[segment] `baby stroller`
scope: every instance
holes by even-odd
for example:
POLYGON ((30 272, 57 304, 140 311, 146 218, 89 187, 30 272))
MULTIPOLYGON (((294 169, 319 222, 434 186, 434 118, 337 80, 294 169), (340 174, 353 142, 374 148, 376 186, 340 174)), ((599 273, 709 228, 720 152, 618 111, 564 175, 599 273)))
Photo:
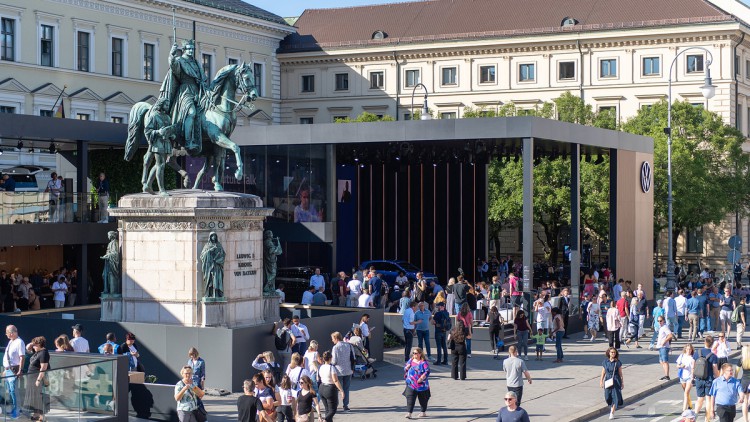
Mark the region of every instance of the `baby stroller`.
POLYGON ((371 365, 375 362, 375 358, 369 358, 365 353, 359 346, 350 343, 354 352, 355 360, 354 370, 353 377, 360 377, 362 380, 371 378, 369 377, 376 378, 377 376, 377 370, 371 365))

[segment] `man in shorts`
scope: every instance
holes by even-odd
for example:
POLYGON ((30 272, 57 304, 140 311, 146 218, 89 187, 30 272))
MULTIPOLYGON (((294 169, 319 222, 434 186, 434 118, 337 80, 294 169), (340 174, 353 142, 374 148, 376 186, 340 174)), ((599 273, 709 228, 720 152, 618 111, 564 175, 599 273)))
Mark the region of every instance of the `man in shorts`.
POLYGON ((669 355, 671 347, 671 341, 677 340, 676 339, 666 322, 665 316, 662 315, 658 317, 658 322, 660 326, 658 334, 657 343, 656 347, 659 351, 659 361, 664 371, 664 376, 659 380, 669 380, 669 355))
MULTIPOLYGON (((699 357, 705 357, 710 368, 707 379, 700 379, 696 377, 695 381, 697 397, 698 397, 695 407, 695 412, 700 414, 705 398, 708 394, 714 379, 719 374, 718 363, 718 359, 716 355, 712 353, 711 349, 714 339, 708 334, 704 339, 705 347, 699 351, 699 357)), ((713 416, 713 407, 711 406, 709 401, 706 406, 706 414, 707 420, 711 420, 713 416)))

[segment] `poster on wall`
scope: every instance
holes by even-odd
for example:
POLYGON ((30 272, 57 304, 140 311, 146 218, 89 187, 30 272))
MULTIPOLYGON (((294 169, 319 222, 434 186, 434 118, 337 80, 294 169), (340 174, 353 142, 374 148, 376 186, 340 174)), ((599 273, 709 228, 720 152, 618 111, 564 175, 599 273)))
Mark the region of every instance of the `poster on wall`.
POLYGON ((339 203, 347 203, 351 201, 352 194, 351 191, 351 180, 345 180, 339 179, 338 182, 337 198, 339 203))

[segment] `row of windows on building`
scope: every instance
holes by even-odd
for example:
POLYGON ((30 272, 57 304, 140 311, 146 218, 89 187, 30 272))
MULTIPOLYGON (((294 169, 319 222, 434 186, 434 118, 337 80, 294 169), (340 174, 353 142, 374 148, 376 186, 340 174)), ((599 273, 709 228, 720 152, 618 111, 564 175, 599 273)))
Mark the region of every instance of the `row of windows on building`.
MULTIPOLYGON (((18 30, 15 19, 3 18, 0 21, 0 59, 7 61, 16 61, 16 38, 18 30)), ((77 71, 90 72, 93 58, 92 39, 92 33, 85 31, 76 31, 76 54, 75 63, 77 71)), ((55 26, 41 24, 39 44, 40 50, 40 65, 48 67, 55 67, 55 26)), ((118 77, 125 77, 124 68, 126 49, 125 38, 111 37, 109 49, 111 56, 110 75, 118 77)), ((156 77, 155 59, 156 44, 145 42, 142 47, 143 80, 154 81, 156 77)), ((213 78, 214 66, 214 54, 202 54, 201 59, 202 70, 209 81, 213 78)), ((262 96, 263 63, 253 63, 253 69, 258 96, 262 96)), ((227 58, 227 65, 239 64, 237 58, 227 58)))
MULTIPOLYGON (((0 105, 0 114, 16 114, 18 111, 16 106, 0 105)), ((93 120, 92 113, 78 112, 73 117, 79 120, 93 120)), ((39 109, 39 116, 44 117, 53 117, 55 111, 47 109, 39 109)), ((110 122, 115 123, 126 123, 124 116, 110 116, 109 118, 110 122)))
MULTIPOLYGON (((642 57, 641 75, 645 77, 661 75, 661 56, 642 57)), ((599 78, 619 78, 618 67, 618 59, 614 58, 599 59, 599 78)), ((446 66, 440 68, 440 86, 458 86, 458 66, 446 66)), ((497 84, 497 65, 479 65, 478 70, 479 84, 497 84)), ((558 81, 576 80, 576 61, 559 61, 558 66, 558 81)), ((537 73, 536 63, 518 63, 518 82, 535 82, 537 73)), ((704 55, 686 55, 686 73, 700 73, 704 71, 704 55)), ((404 88, 413 88, 421 82, 421 69, 405 69, 404 74, 404 88)), ((370 71, 369 76, 369 89, 384 89, 385 71, 370 71)), ((349 73, 335 73, 335 91, 349 91, 349 73)), ((315 93, 315 75, 301 75, 301 93, 315 93)), ((750 60, 748 66, 750 70, 750 60)))

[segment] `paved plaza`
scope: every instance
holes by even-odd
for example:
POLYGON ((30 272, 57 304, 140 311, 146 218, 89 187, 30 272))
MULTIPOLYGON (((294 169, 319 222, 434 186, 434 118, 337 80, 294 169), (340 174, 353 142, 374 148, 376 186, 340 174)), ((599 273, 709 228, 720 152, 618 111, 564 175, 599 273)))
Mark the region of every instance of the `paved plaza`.
MULTIPOLYGON (((607 342, 601 337, 594 342, 581 340, 581 334, 577 333, 564 342, 565 363, 554 365, 554 344, 548 344, 545 360, 539 363, 531 356, 527 364, 532 377, 532 385, 525 384, 522 407, 528 411, 532 421, 581 421, 590 420, 608 412, 598 383, 607 342)), ((501 371, 502 361, 493 359, 491 353, 473 350, 473 358, 468 359, 468 380, 455 382, 450 376, 450 367, 442 366, 432 367, 430 382, 432 396, 427 413, 430 419, 450 421, 485 421, 494 420, 506 391, 505 374, 501 371)), ((404 419, 405 407, 403 373, 400 362, 403 356, 403 349, 393 349, 386 352, 385 362, 378 363, 378 378, 352 381, 351 412, 337 413, 336 419, 357 422, 404 419)), ((625 387, 623 394, 626 400, 637 400, 677 383, 675 365, 671 364, 671 381, 658 381, 663 374, 658 362, 657 352, 648 350, 648 339, 644 338, 643 349, 621 347, 625 387)), ((236 419, 236 394, 222 398, 212 397, 206 400, 210 422, 236 419)), ((681 340, 675 344, 669 362, 674 361, 685 342, 681 340)), ((624 413, 619 419, 629 420, 624 413)), ((681 398, 677 394, 673 399, 681 398)))

